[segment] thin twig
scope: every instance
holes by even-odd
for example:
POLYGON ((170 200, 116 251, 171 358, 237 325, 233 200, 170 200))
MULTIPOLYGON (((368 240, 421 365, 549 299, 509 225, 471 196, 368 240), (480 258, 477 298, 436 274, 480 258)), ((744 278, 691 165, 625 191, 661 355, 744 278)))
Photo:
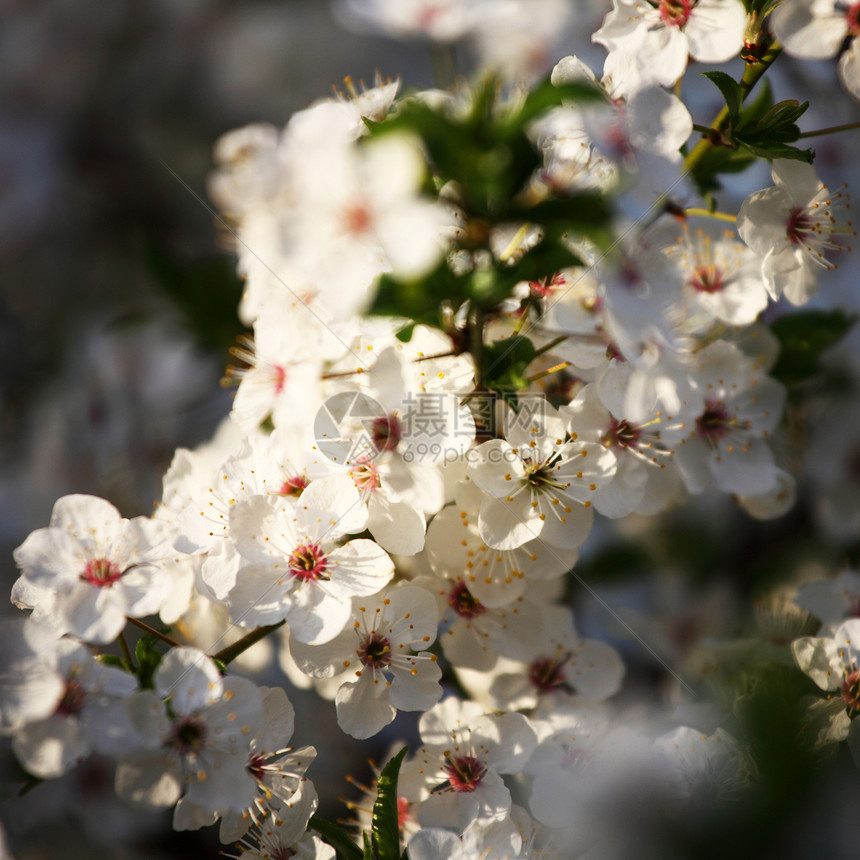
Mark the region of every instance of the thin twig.
POLYGON ((285 619, 277 623, 261 627, 251 631, 240 639, 210 656, 215 660, 227 665, 259 641, 285 624, 285 619))
POLYGON ((127 617, 127 621, 142 629, 148 633, 155 636, 171 646, 172 647, 181 647, 181 645, 170 637, 138 619, 130 617, 127 617))

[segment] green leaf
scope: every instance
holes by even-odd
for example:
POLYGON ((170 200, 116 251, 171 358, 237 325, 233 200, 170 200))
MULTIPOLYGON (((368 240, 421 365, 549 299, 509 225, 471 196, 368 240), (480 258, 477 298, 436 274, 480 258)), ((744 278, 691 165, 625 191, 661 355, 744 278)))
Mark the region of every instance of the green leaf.
POLYGON ((389 761, 383 769, 378 780, 377 797, 373 807, 371 840, 372 848, 372 860, 400 860, 400 836, 397 788, 399 770, 409 747, 405 747, 389 761))
POLYGON ((716 85, 722 94, 726 102, 730 117, 731 126, 734 127, 738 124, 743 103, 743 96, 740 84, 723 71, 710 71, 701 73, 716 85))
POLYGON ((134 653, 138 664, 137 675, 142 689, 153 689, 153 675, 161 661, 163 656, 157 645, 161 640, 153 634, 145 634, 136 642, 134 653))
POLYGON ((483 381, 487 389, 499 393, 514 409, 518 407, 517 393, 528 388, 528 382, 525 371, 535 356, 534 344, 526 337, 521 335, 512 336, 485 346, 483 358, 483 381))
POLYGON ((781 158, 801 160, 811 164, 814 158, 814 153, 811 149, 801 150, 788 144, 797 140, 801 132, 795 122, 808 109, 808 102, 801 104, 794 100, 785 100, 764 110, 764 106, 758 110, 754 117, 746 112, 742 114, 740 123, 733 129, 732 140, 757 156, 768 159, 781 158))
POLYGON ((820 362, 822 354, 841 340, 850 330, 857 319, 857 315, 850 315, 841 309, 832 311, 814 310, 802 311, 782 316, 771 325, 771 329, 780 341, 781 347, 780 357, 770 374, 788 387, 808 381, 823 372, 820 362))
POLYGON ((774 103, 771 85, 769 79, 765 78, 761 81, 758 95, 751 101, 746 104, 743 111, 743 121, 750 123, 755 121, 764 116, 774 103))
POLYGON ((604 195, 589 193, 583 193, 564 198, 555 198, 540 202, 533 206, 512 206, 511 215, 518 219, 541 225, 547 235, 560 236, 567 232, 597 235, 604 230, 612 214, 612 210, 608 201, 604 195))
POLYGON ((95 658, 98 662, 104 665, 120 668, 126 671, 130 671, 128 664, 123 658, 117 655, 109 654, 100 654, 95 658))
POLYGON ((547 76, 530 90, 520 109, 512 114, 508 122, 515 124, 521 129, 551 109, 566 103, 576 103, 600 101, 606 101, 606 95, 598 86, 586 80, 580 82, 558 85, 552 85, 550 76, 547 76))
POLYGON ((756 156, 747 149, 735 150, 725 147, 718 147, 714 146, 707 151, 704 156, 694 167, 692 173, 693 179, 703 193, 718 191, 723 188, 717 176, 722 173, 730 174, 739 173, 745 170, 756 161, 756 156))
POLYGON ((378 860, 373 849, 373 846, 370 835, 366 832, 362 832, 363 844, 364 849, 363 852, 363 860, 378 860))
POLYGON ((445 259, 435 269, 420 280, 409 280, 401 279, 389 274, 384 274, 379 278, 377 290, 373 303, 368 313, 375 315, 400 317, 407 316, 414 322, 422 322, 439 326, 439 305, 447 300, 458 306, 469 297, 469 276, 455 275, 449 268, 445 259))
POLYGON ((813 163, 815 155, 814 150, 809 149, 803 150, 784 144, 775 143, 768 145, 761 145, 742 143, 743 147, 756 156, 770 160, 777 159, 798 160, 809 164, 813 163))
POLYGON ((186 324, 202 345, 221 354, 226 353, 243 329, 236 317, 236 308, 242 293, 242 283, 237 273, 235 258, 228 256, 208 257, 189 262, 185 261, 152 238, 144 236, 142 241, 144 257, 151 272, 164 291, 182 311, 186 324))
POLYGON ((342 860, 363 860, 363 852, 355 843, 346 831, 341 826, 312 815, 308 823, 308 827, 318 833, 322 839, 335 849, 342 860))

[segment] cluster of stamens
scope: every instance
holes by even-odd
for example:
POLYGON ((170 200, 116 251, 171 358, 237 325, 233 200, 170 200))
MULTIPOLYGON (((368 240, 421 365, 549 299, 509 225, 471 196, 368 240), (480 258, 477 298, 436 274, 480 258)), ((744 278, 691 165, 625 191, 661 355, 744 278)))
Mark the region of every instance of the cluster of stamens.
POLYGON ((460 793, 467 793, 475 791, 480 784, 487 770, 486 765, 476 757, 469 755, 454 757, 446 756, 446 762, 443 769, 448 781, 446 788, 452 791, 460 793))
POLYGON ((448 604, 458 616, 469 619, 476 617, 486 612, 486 607, 471 594, 465 583, 460 582, 449 592, 448 599, 448 604))
POLYGON ((326 555, 317 542, 309 542, 298 547, 292 551, 289 557, 289 568, 292 575, 297 578, 308 581, 329 580, 328 563, 326 555))
POLYGON ((668 26, 683 27, 689 19, 694 5, 693 0, 661 0, 658 7, 660 17, 664 24, 668 26))
POLYGON ((80 579, 96 587, 109 587, 123 576, 123 572, 117 564, 103 557, 89 560, 80 576, 80 579))

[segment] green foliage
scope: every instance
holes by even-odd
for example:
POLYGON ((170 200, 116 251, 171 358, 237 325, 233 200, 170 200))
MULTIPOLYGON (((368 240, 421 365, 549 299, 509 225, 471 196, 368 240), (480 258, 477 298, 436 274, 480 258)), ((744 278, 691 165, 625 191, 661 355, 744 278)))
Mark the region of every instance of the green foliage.
POLYGON ((370 839, 372 855, 365 860, 400 860, 400 836, 397 789, 399 771, 409 747, 405 747, 389 761, 383 769, 378 781, 377 797, 373 807, 372 818, 372 831, 370 839))
POLYGON ((129 665, 127 661, 118 655, 110 654, 100 654, 95 657, 101 664, 121 669, 126 671, 133 672, 133 668, 129 665))
POLYGON ((743 94, 740 84, 723 71, 709 71, 701 73, 718 87, 725 100, 729 112, 730 122, 733 127, 738 124, 743 104, 743 94))
POLYGON ((741 84, 724 72, 711 71, 702 73, 718 87, 726 103, 728 122, 724 128, 711 134, 713 145, 693 168, 692 175, 703 194, 720 189, 718 174, 741 172, 758 158, 772 160, 776 158, 799 160, 812 164, 814 153, 811 149, 802 150, 789 144, 799 139, 800 131, 795 122, 808 108, 808 102, 800 104, 795 100, 787 100, 774 104, 771 89, 767 80, 763 81, 761 90, 753 101, 744 107, 744 90, 741 84))
POLYGON ((142 689, 153 689, 153 675, 161 661, 163 656, 158 646, 159 638, 152 634, 145 634, 136 643, 134 655, 138 665, 136 672, 142 689))
POLYGON ((806 310, 782 316, 771 325, 771 329, 780 341, 780 355, 776 365, 770 373, 788 387, 796 386, 820 375, 823 371, 820 361, 822 354, 841 340, 856 322, 857 316, 847 314, 844 310, 839 309, 831 311, 806 310))
POLYGON ((220 354, 226 353, 243 329, 236 317, 236 308, 242 292, 241 282, 236 272, 235 261, 227 256, 212 257, 186 262, 153 241, 148 241, 145 248, 146 258, 151 271, 163 289, 183 313, 187 325, 202 345, 220 354))
POLYGON ((533 343, 525 336, 516 335, 485 346, 483 357, 483 384, 488 390, 495 391, 516 410, 518 403, 517 392, 527 390, 529 386, 525 373, 528 366, 535 357, 535 349, 533 343))
POLYGON ((525 192, 542 163, 542 155, 527 137, 530 124, 547 111, 566 103, 605 99, 603 92, 587 82, 554 87, 548 77, 523 97, 501 101, 499 82, 487 78, 472 91, 468 109, 458 113, 447 104, 438 107, 420 99, 405 100, 391 117, 369 125, 371 137, 404 131, 420 137, 434 175, 426 190, 434 196, 445 186, 462 212, 463 224, 454 243, 454 250, 462 252, 457 274, 444 262, 423 278, 409 281, 389 275, 382 276, 371 314, 405 315, 420 323, 438 324, 440 302, 448 302, 456 308, 466 302, 488 311, 509 296, 517 282, 549 277, 562 268, 580 263, 568 246, 567 236, 589 236, 599 244, 605 243, 611 210, 604 196, 592 193, 577 194, 564 199, 544 197, 544 192, 525 192), (517 260, 499 259, 490 251, 490 237, 498 226, 529 225, 540 232, 541 240, 517 260))
POLYGON ((316 816, 311 816, 308 825, 309 829, 314 830, 326 842, 335 849, 341 860, 363 860, 363 853, 350 836, 340 825, 327 821, 316 816))
POLYGON ((309 827, 316 832, 337 851, 342 860, 401 860, 397 788, 399 770, 409 747, 404 748, 390 760, 383 769, 377 782, 377 796, 373 807, 371 833, 362 833, 363 851, 341 826, 314 816, 310 818, 309 827))

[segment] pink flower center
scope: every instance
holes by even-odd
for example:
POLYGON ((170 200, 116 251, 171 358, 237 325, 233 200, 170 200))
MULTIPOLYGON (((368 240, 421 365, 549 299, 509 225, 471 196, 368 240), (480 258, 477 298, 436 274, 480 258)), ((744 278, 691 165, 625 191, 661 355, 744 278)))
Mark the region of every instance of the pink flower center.
POLYGON ((620 420, 613 418, 605 436, 603 440, 605 445, 609 447, 621 447, 633 450, 637 449, 642 430, 624 419, 620 420))
POLYGON ((476 617, 486 612, 486 607, 471 594, 464 582, 459 582, 451 591, 448 596, 448 604, 459 617, 470 619, 476 617))
POLYGON ((345 228, 348 234, 355 236, 360 236, 369 232, 372 224, 372 217, 370 212, 363 204, 357 204, 348 208, 344 215, 345 228))
POLYGON ((566 663, 570 655, 566 654, 559 658, 543 657, 533 661, 529 668, 528 676, 531 684, 542 692, 549 692, 567 687, 567 680, 564 669, 566 663))
POLYGON ((381 482, 379 475, 379 471, 374 464, 364 457, 362 457, 355 467, 350 470, 350 476, 359 492, 370 492, 380 488, 381 482))
POLYGON ((475 757, 466 755, 451 759, 444 765, 443 770, 448 779, 450 789, 459 793, 466 793, 475 791, 480 784, 487 770, 486 765, 475 757))
POLYGON ((709 400, 705 405, 705 410, 696 420, 698 435, 711 443, 716 442, 730 432, 732 425, 732 418, 727 408, 721 402, 709 400))
POLYGON ((265 761, 262 755, 258 754, 251 755, 251 757, 246 767, 248 771, 254 779, 261 780, 265 773, 265 761))
POLYGON ((317 542, 311 542, 298 547, 289 555, 289 568, 292 575, 297 578, 308 581, 329 580, 331 576, 327 573, 328 567, 327 557, 317 542))
POLYGON ((689 282, 693 289, 697 291, 710 294, 717 293, 723 290, 725 286, 722 274, 719 268, 712 264, 702 264, 695 268, 690 278, 689 282))
POLYGON ((309 485, 309 481, 303 476, 296 476, 285 479, 279 491, 279 495, 287 497, 300 497, 305 488, 309 485))
POLYGON ((56 713, 63 716, 69 716, 80 712, 83 708, 86 698, 86 692, 83 686, 78 681, 73 679, 68 681, 62 698, 56 709, 56 713))
POLYGON ((848 708, 854 711, 860 711, 860 670, 855 670, 846 676, 843 681, 841 691, 842 698, 848 708))
POLYGON ((80 577, 80 579, 96 587, 109 587, 121 578, 123 574, 118 565, 105 558, 99 558, 88 561, 80 577))
POLYGON ((286 380, 286 372, 284 368, 280 366, 275 366, 273 369, 273 378, 276 395, 282 393, 286 380))
POLYGON ((396 450, 401 440, 402 431, 400 423, 397 417, 393 414, 374 419, 371 426, 371 436, 374 445, 379 452, 393 451, 396 450))
POLYGON ((421 8, 418 12, 416 25, 419 31, 427 31, 432 27, 434 22, 439 16, 441 11, 437 4, 433 3, 428 3, 421 8))
POLYGON ((802 207, 794 207, 789 214, 786 230, 786 234, 790 243, 794 245, 799 244, 803 244, 807 235, 813 228, 813 221, 808 212, 802 207))
POLYGON ((383 668, 391 663, 391 647, 388 639, 376 633, 371 633, 366 638, 358 650, 358 656, 362 663, 366 666, 379 669, 383 668))
POLYGON ((849 34, 855 36, 860 36, 860 2, 849 5, 845 12, 849 34))
POLYGON ((693 0, 662 0, 659 4, 659 16, 666 26, 683 27, 689 19, 694 5, 693 0))
POLYGON ((541 281, 530 281, 528 285, 529 286, 530 294, 533 298, 547 298, 553 296, 560 287, 564 286, 565 282, 564 278, 560 273, 556 273, 549 278, 546 278, 541 281))

